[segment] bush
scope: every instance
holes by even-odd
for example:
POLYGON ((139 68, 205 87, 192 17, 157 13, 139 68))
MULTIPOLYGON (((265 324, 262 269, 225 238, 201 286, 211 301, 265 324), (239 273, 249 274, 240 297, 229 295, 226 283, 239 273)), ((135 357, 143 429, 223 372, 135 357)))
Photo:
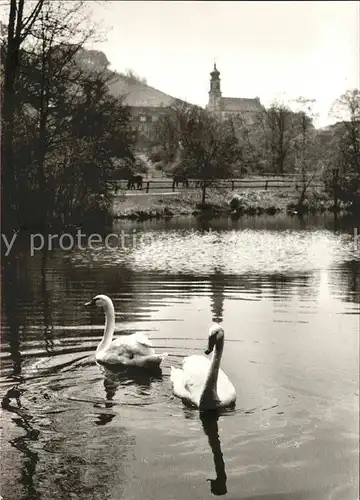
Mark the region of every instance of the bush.
POLYGON ((137 157, 135 161, 134 169, 134 173, 145 174, 149 173, 148 172, 148 167, 147 163, 142 159, 143 158, 137 157))
POLYGON ((238 211, 242 205, 242 201, 241 197, 237 194, 234 194, 229 203, 230 209, 233 211, 238 211))
POLYGON ((149 154, 149 160, 153 163, 157 163, 163 161, 164 157, 164 154, 160 151, 154 151, 149 154))
POLYGON ((164 167, 164 165, 162 161, 160 161, 154 164, 154 166, 155 170, 158 171, 163 171, 164 167))

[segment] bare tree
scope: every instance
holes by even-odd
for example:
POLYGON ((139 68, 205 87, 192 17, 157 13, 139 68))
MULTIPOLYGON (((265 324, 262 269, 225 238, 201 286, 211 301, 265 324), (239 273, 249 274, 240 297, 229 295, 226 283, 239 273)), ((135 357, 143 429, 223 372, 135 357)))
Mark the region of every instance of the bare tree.
POLYGON ((15 89, 20 61, 20 50, 22 45, 30 33, 42 10, 44 4, 44 0, 38 0, 28 15, 24 17, 24 12, 25 0, 10 0, 6 45, 2 44, 2 59, 4 62, 4 73, 2 95, 3 95, 2 104, 2 170, 2 218, 3 226, 12 229, 15 223, 15 216, 17 209, 16 198, 14 194, 16 188, 17 174, 13 151, 14 129, 14 116, 16 103, 15 98, 15 89))
POLYGON ((129 68, 128 68, 125 73, 124 75, 129 81, 133 83, 137 83, 146 84, 147 82, 146 78, 138 76, 135 71, 129 68))
POLYGON ((202 180, 202 199, 201 204, 204 205, 206 198, 206 188, 213 183, 215 179, 226 178, 232 174, 233 167, 239 156, 239 147, 232 121, 225 122, 211 115, 207 111, 200 109, 195 109, 191 122, 191 133, 182 136, 182 141, 184 148, 183 154, 187 172, 194 177, 202 180))
POLYGON ((51 100, 52 84, 53 80, 69 77, 68 66, 74 59, 79 50, 83 47, 84 43, 93 37, 95 30, 94 26, 89 22, 87 14, 83 9, 84 1, 78 1, 67 4, 62 2, 47 2, 44 6, 38 20, 38 24, 34 26, 33 37, 35 41, 34 47, 39 55, 38 66, 40 77, 40 90, 38 110, 38 152, 37 156, 39 193, 43 198, 43 225, 46 226, 47 220, 47 207, 49 207, 49 197, 50 193, 47 185, 44 164, 49 141, 49 121, 52 104, 51 100), (61 52, 61 58, 53 56, 57 53, 61 52))
POLYGON ((290 122, 291 113, 290 109, 283 105, 275 102, 270 108, 266 110, 265 116, 268 133, 268 145, 270 152, 272 170, 281 174, 283 174, 285 169, 285 163, 288 153, 291 139, 289 131, 290 127, 291 127, 290 122))
POLYGON ((230 118, 239 144, 239 159, 235 167, 235 173, 241 174, 248 172, 248 169, 252 170, 262 170, 265 156, 265 151, 263 147, 264 141, 264 112, 259 112, 254 117, 254 119, 250 124, 242 112, 230 118))
MULTIPOLYGON (((17 212, 20 196, 18 163, 14 161, 14 123, 15 113, 24 113, 24 103, 38 119, 30 121, 34 127, 34 158, 37 164, 37 180, 40 197, 43 201, 44 212, 42 216, 42 224, 46 225, 49 190, 44 166, 46 154, 50 142, 51 114, 54 99, 52 94, 54 87, 53 82, 70 76, 69 66, 75 63, 75 56, 85 42, 95 35, 96 25, 92 23, 84 1, 64 2, 49 0, 39 0, 34 8, 26 18, 24 14, 24 0, 12 0, 10 6, 7 44, 4 48, 5 58, 5 73, 3 111, 4 125, 4 164, 2 181, 3 193, 3 218, 12 215, 12 220, 7 220, 8 226, 15 224, 14 216, 17 212), (38 82, 35 93, 23 88, 21 81, 22 74, 32 77, 23 79, 32 82, 38 82), (19 95, 19 91, 23 92, 20 106, 19 95), (16 99, 19 100, 18 110, 16 111, 16 99), (24 102, 24 89, 26 97, 24 102)), ((77 86, 76 78, 70 85, 77 86)))
POLYGON ((360 89, 353 89, 347 91, 339 98, 334 103, 331 110, 331 114, 343 123, 346 134, 346 148, 344 152, 350 165, 358 172, 360 173, 360 89))
POLYGON ((353 89, 347 91, 336 100, 331 110, 331 114, 339 120, 332 128, 332 137, 329 146, 330 153, 328 162, 333 170, 333 178, 329 184, 334 193, 334 200, 338 197, 344 201, 354 213, 360 211, 360 89, 353 89))
POLYGON ((181 101, 175 100, 174 101, 157 123, 154 134, 155 136, 155 142, 160 145, 165 154, 165 162, 170 163, 174 161, 178 150, 179 141, 191 133, 197 108, 181 101))
POLYGON ((323 162, 318 157, 318 134, 313 124, 313 120, 316 115, 313 111, 313 106, 316 100, 299 97, 295 102, 299 110, 297 114, 299 132, 292 142, 292 146, 295 156, 295 170, 297 182, 300 184, 299 206, 303 204, 308 189, 314 180, 320 173, 323 167, 323 162))
POLYGON ((173 104, 159 122, 157 128, 157 139, 162 148, 166 152, 167 160, 172 162, 176 159, 173 165, 177 172, 201 180, 202 188, 202 205, 206 199, 206 188, 217 178, 226 178, 232 171, 234 164, 238 159, 240 154, 238 142, 232 120, 223 121, 213 116, 203 109, 183 102, 178 101, 173 104))

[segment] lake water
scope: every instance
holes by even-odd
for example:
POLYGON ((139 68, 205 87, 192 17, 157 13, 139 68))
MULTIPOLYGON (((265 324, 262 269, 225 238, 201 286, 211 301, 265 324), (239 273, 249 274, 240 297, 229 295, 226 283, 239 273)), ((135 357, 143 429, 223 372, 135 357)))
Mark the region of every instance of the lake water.
POLYGON ((306 221, 277 216, 226 221, 196 222, 186 219, 138 224, 124 222, 113 227, 112 232, 126 234, 131 244, 83 249, 38 251, 31 258, 27 248, 3 268, 1 376, 2 426, 1 494, 4 500, 54 499, 129 500, 191 500, 211 498, 216 492, 237 500, 355 500, 359 498, 358 460, 359 448, 359 330, 360 256, 350 229, 334 230, 332 222, 320 217, 306 221), (237 389, 236 409, 200 420, 198 411, 185 408, 180 400, 173 397, 169 378, 170 366, 180 366, 182 357, 205 350, 208 329, 212 321, 223 322, 226 340, 221 366, 237 389), (157 351, 170 353, 163 365, 162 375, 111 373, 96 365, 93 354, 102 336, 104 320, 101 310, 89 311, 83 304, 99 293, 106 293, 114 300, 118 335, 139 331, 148 332, 157 351))

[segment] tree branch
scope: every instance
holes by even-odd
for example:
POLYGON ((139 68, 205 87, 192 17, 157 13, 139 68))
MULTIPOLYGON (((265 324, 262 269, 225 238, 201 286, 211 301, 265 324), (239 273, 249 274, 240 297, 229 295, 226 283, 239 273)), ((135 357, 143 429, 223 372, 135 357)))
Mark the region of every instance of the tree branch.
POLYGON ((38 1, 32 12, 28 18, 24 22, 22 27, 23 31, 22 35, 19 37, 20 43, 22 43, 26 37, 27 37, 35 22, 43 6, 44 2, 44 0, 38 0, 38 1))

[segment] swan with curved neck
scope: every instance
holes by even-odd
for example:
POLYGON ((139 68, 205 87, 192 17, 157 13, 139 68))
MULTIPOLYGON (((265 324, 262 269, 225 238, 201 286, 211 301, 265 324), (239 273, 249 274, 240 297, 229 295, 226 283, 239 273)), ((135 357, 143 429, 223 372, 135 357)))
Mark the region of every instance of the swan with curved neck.
POLYGON ((213 352, 211 360, 200 355, 192 355, 183 359, 182 369, 171 367, 171 374, 170 378, 173 385, 173 391, 176 396, 182 399, 185 404, 189 404, 197 407, 201 410, 207 410, 230 406, 234 404, 236 400, 236 393, 233 385, 225 373, 220 369, 220 365, 224 346, 224 330, 219 324, 213 324, 209 331, 208 346, 204 353, 208 355, 213 352))
POLYGON ((107 295, 97 295, 89 302, 84 306, 95 306, 103 309, 105 314, 105 327, 103 337, 97 348, 95 357, 98 362, 109 365, 120 365, 132 367, 147 368, 159 367, 159 366, 168 353, 156 354, 148 337, 142 333, 137 333, 130 335, 121 337, 113 340, 115 328, 115 312, 112 300, 107 295))

